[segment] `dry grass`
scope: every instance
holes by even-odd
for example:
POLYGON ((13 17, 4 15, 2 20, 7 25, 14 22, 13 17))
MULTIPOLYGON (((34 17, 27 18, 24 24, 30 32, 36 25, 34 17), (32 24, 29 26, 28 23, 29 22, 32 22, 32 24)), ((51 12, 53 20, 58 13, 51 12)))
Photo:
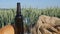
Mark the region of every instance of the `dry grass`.
POLYGON ((37 24, 31 29, 35 28, 37 30, 32 30, 37 32, 33 32, 31 33, 42 34, 60 34, 60 25, 59 27, 60 23, 60 18, 55 17, 51 17, 43 15, 41 16, 40 16, 37 22, 37 24))

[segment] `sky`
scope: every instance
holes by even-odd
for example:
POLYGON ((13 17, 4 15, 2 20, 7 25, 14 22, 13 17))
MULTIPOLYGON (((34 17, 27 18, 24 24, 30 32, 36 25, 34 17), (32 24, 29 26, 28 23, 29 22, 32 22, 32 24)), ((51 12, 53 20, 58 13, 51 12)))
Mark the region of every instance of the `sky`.
POLYGON ((41 8, 54 7, 60 7, 60 0, 0 0, 0 8, 16 8, 16 3, 19 2, 21 3, 21 7, 24 8, 30 8, 28 7, 37 8, 41 8))

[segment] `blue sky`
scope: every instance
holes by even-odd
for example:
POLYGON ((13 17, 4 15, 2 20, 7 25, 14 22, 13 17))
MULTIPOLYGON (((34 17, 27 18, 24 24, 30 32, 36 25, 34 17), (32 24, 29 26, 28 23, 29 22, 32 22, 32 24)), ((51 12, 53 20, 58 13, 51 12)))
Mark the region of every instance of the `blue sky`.
POLYGON ((60 0, 0 0, 0 8, 16 8, 16 3, 19 2, 21 3, 21 7, 23 7, 26 8, 24 7, 29 8, 29 7, 36 8, 41 8, 54 7, 58 7, 56 6, 60 7, 60 0))

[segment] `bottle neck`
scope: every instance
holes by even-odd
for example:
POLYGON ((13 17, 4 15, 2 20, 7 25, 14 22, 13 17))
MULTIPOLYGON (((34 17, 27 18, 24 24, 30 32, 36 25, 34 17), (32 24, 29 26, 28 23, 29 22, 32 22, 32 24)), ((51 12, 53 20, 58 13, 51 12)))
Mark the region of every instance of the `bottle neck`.
POLYGON ((17 13, 16 11, 17 15, 21 15, 21 7, 20 3, 17 3, 17 13))

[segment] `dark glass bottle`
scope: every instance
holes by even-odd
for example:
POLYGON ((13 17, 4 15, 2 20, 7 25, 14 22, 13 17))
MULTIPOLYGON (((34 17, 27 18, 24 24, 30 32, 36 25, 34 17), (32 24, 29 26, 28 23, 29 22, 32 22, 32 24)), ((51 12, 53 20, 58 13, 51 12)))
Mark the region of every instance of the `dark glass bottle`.
POLYGON ((17 10, 15 18, 15 25, 17 29, 16 33, 17 32, 16 34, 24 34, 23 22, 23 18, 21 14, 21 7, 20 3, 17 3, 17 10))

